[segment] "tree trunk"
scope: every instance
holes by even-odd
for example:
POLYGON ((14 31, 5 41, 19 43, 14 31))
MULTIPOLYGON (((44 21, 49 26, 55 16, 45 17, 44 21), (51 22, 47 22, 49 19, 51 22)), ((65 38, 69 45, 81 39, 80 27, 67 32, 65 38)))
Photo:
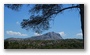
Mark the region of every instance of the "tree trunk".
POLYGON ((83 44, 84 42, 84 4, 83 4, 78 5, 80 6, 80 10, 81 22, 81 26, 83 37, 83 44))

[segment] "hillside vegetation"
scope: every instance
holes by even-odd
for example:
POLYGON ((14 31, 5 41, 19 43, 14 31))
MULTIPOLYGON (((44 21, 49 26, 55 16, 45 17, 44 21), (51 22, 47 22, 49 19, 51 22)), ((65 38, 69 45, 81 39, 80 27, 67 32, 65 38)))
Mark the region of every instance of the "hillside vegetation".
POLYGON ((4 49, 84 49, 84 44, 82 39, 63 39, 61 40, 56 40, 58 41, 54 40, 4 40, 4 49))

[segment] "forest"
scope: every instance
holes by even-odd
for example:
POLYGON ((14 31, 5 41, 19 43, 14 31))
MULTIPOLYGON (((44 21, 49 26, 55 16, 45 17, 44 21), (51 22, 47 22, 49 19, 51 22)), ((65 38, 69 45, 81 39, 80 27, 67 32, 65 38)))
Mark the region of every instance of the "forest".
POLYGON ((4 40, 4 49, 84 49, 84 45, 82 44, 84 44, 82 39, 64 39, 60 40, 4 40))

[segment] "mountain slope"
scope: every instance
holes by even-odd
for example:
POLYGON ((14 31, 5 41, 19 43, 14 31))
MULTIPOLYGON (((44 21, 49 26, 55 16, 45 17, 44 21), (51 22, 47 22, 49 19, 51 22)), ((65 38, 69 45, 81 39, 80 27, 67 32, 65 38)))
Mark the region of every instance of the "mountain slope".
POLYGON ((48 32, 48 33, 38 36, 31 37, 30 39, 33 40, 58 40, 63 39, 59 33, 52 32, 48 32))

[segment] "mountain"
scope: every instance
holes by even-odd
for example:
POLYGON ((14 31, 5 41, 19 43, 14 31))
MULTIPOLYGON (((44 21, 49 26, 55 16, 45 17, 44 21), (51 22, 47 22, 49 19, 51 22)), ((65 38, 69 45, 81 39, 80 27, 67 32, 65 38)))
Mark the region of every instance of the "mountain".
POLYGON ((48 32, 48 33, 38 36, 35 36, 27 39, 36 40, 58 40, 63 39, 59 33, 52 32, 48 32))
POLYGON ((16 41, 25 40, 23 38, 12 38, 14 37, 10 38, 4 39, 9 41, 18 40, 16 41))
POLYGON ((48 32, 48 33, 42 35, 30 37, 28 38, 9 38, 5 40, 11 40, 9 41, 16 40, 18 41, 23 40, 58 40, 63 39, 59 33, 52 32, 48 32))

